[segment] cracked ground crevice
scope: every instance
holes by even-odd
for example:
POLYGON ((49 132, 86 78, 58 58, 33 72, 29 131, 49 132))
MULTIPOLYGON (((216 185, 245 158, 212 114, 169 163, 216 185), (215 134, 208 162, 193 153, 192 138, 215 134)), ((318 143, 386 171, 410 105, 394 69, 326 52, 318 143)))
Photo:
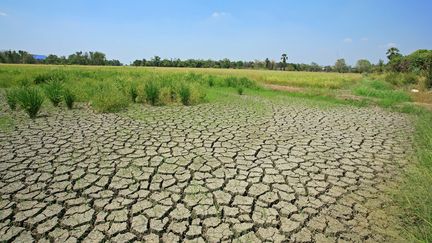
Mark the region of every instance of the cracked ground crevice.
POLYGON ((118 242, 142 241, 155 242, 203 241, 212 242, 228 241, 249 242, 269 241, 284 242, 388 241, 387 236, 378 232, 377 227, 386 227, 382 220, 385 200, 382 196, 385 185, 396 181, 407 161, 413 129, 407 116, 378 109, 345 107, 321 109, 299 104, 283 104, 266 100, 259 100, 263 104, 250 106, 219 103, 184 107, 141 107, 123 114, 98 114, 82 108, 69 111, 63 110, 54 116, 43 117, 17 125, 14 130, 0 134, 0 242, 62 241, 76 241, 95 242, 110 240, 118 242))

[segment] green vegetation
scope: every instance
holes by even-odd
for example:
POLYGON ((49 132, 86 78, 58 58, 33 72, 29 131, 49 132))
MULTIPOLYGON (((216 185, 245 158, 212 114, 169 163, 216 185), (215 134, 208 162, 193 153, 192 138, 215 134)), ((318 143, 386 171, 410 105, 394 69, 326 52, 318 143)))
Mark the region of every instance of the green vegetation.
POLYGON ((76 98, 75 96, 70 89, 65 89, 63 95, 64 101, 68 109, 72 109, 76 98))
POLYGON ((131 84, 131 85, 129 89, 129 94, 132 101, 134 103, 136 102, 138 95, 138 90, 136 85, 135 84, 131 84))
POLYGON ((41 107, 44 100, 44 97, 40 91, 37 87, 24 87, 19 90, 18 95, 18 102, 23 110, 28 114, 30 118, 35 119, 41 107))
POLYGON ((244 91, 244 88, 242 86, 238 86, 240 87, 237 87, 237 92, 239 95, 243 95, 244 91))
POLYGON ((390 85, 381 81, 375 80, 370 81, 365 81, 359 86, 353 89, 353 93, 357 95, 372 98, 378 99, 377 103, 385 107, 389 107, 393 105, 398 103, 411 101, 410 96, 405 92, 400 90, 396 90, 390 85))
POLYGON ((187 106, 191 104, 191 90, 189 86, 190 85, 184 84, 180 85, 179 94, 182 104, 187 106))
POLYGON ((156 82, 152 81, 145 83, 145 87, 144 90, 146 102, 154 106, 155 104, 156 106, 159 101, 159 98, 160 88, 156 82))
POLYGON ((401 208, 399 215, 402 225, 403 233, 410 242, 432 242, 432 152, 432 113, 422 110, 416 110, 417 118, 417 124, 414 142, 415 142, 414 164, 409 169, 403 182, 395 193, 395 198, 397 205, 401 208))
POLYGON ((62 82, 56 79, 52 79, 47 83, 45 87, 45 91, 46 95, 51 102, 55 107, 57 107, 61 101, 63 97, 63 86, 62 82))
POLYGON ((6 90, 6 100, 8 105, 11 110, 15 110, 17 106, 18 98, 18 90, 15 88, 10 89, 6 90))
POLYGON ((122 110, 129 106, 129 100, 127 96, 123 92, 119 92, 118 87, 115 86, 114 83, 104 84, 106 83, 98 83, 98 85, 89 92, 94 93, 90 99, 92 105, 96 111, 104 113, 113 112, 117 112, 122 110))

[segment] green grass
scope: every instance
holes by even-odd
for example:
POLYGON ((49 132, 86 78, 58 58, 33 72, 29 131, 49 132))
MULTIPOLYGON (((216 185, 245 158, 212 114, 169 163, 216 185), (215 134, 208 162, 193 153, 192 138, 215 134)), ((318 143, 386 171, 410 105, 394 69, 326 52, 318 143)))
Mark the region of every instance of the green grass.
POLYGON ((369 81, 371 80, 365 80, 358 86, 353 89, 353 93, 356 95, 376 99, 376 103, 383 107, 390 107, 398 103, 407 102, 411 101, 411 97, 404 91, 400 90, 395 90, 390 84, 380 81, 375 80, 369 81))
POLYGON ((36 87, 24 87, 19 90, 18 95, 18 104, 19 102, 21 108, 28 114, 31 119, 35 119, 37 115, 37 114, 42 106, 44 99, 44 97, 41 91, 36 87))
POLYGON ((400 209, 398 213, 402 224, 403 234, 409 242, 432 242, 432 121, 432 113, 419 109, 411 108, 410 111, 416 114, 417 125, 416 123, 415 143, 414 162, 407 171, 404 181, 394 193, 395 200, 400 209))
POLYGON ((63 95, 64 101, 68 109, 72 109, 76 98, 75 94, 69 89, 65 89, 63 93, 63 95))
POLYGON ((62 100, 63 98, 63 91, 64 89, 63 84, 60 80, 54 79, 52 79, 46 84, 44 88, 45 92, 46 95, 53 105, 53 106, 57 107, 62 100))

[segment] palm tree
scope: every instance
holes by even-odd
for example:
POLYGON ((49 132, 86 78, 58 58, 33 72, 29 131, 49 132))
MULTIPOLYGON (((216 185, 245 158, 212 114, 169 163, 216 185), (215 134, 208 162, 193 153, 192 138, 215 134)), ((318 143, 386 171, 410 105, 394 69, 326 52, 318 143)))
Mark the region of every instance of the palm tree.
POLYGON ((287 56, 288 55, 284 53, 284 55, 283 53, 281 57, 282 63, 282 68, 285 72, 286 65, 286 62, 288 58, 287 56))
POLYGON ((390 60, 397 56, 401 56, 400 52, 399 54, 399 49, 395 47, 392 47, 388 49, 386 53, 388 59, 390 60))

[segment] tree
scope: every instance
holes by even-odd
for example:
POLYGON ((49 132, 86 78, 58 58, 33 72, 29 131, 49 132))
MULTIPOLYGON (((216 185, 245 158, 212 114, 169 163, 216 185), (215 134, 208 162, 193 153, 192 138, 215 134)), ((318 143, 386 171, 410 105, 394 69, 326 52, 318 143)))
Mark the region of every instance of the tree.
POLYGON ((367 73, 371 71, 372 65, 368 60, 364 59, 361 59, 357 61, 356 68, 358 72, 363 73, 367 73))
POLYGON ((142 66, 142 61, 140 60, 136 60, 130 65, 135 66, 142 66))
POLYGON ((282 70, 286 71, 285 70, 287 65, 287 58, 288 60, 287 53, 286 55, 285 53, 281 55, 282 64, 281 66, 282 70))
POLYGON ((95 51, 97 52, 90 52, 89 55, 89 64, 92 65, 105 65, 106 63, 106 58, 104 53, 99 52, 95 51))
POLYGON ((346 64, 345 59, 338 59, 335 64, 334 67, 335 70, 340 73, 344 73, 348 71, 348 66, 346 64))
POLYGON ((395 47, 392 47, 388 49, 386 53, 387 57, 390 61, 395 58, 397 57, 401 57, 403 56, 399 53, 399 49, 395 47))
POLYGON ((266 69, 270 69, 270 61, 267 57, 265 60, 265 67, 266 69))
POLYGON ((376 70, 378 73, 382 73, 384 70, 384 61, 381 59, 380 59, 377 64, 376 66, 376 70))

